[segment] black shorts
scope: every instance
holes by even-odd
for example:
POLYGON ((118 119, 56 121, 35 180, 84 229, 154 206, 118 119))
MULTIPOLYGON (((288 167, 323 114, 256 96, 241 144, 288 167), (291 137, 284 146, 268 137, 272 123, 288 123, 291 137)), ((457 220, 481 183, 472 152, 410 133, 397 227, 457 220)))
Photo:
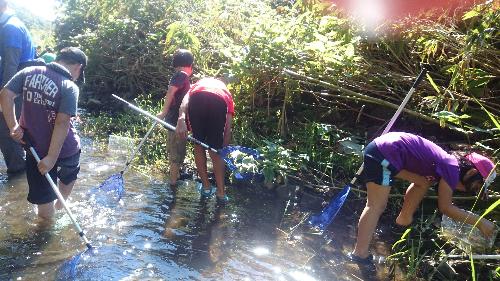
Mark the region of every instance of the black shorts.
MULTIPOLYGON (((40 174, 36 161, 30 152, 28 151, 26 155, 26 173, 29 189, 27 200, 33 204, 45 204, 54 201, 57 197, 45 176, 40 174)), ((80 151, 72 156, 58 159, 53 169, 48 173, 57 185, 57 178, 64 184, 68 184, 77 179, 80 168, 79 159, 80 161, 80 151)))
POLYGON ((227 110, 227 106, 224 99, 215 94, 208 92, 199 92, 194 94, 189 98, 188 113, 189 122, 192 132, 193 137, 215 149, 219 149, 223 147, 224 129, 225 129, 227 110))
POLYGON ((379 185, 386 186, 390 186, 394 177, 398 172, 396 168, 386 160, 382 154, 377 147, 375 142, 371 141, 367 146, 364 152, 363 170, 360 176, 361 182, 365 184, 369 182, 373 182, 379 185))

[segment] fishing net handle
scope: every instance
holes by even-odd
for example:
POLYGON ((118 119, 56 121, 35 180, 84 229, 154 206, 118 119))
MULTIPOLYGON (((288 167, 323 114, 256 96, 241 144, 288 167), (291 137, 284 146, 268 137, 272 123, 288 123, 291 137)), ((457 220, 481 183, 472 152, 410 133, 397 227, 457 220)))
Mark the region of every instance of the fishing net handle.
MULTIPOLYGON (((140 113, 152 119, 161 124, 169 130, 175 132, 176 128, 172 125, 162 120, 148 112, 134 105, 120 97, 114 94, 112 94, 113 97, 126 104, 127 106, 135 111, 140 113)), ((187 136, 187 139, 192 142, 201 146, 206 149, 210 150, 216 153, 220 153, 217 149, 213 148, 206 144, 196 139, 191 136, 187 136)))
POLYGON ((405 107, 411 97, 413 93, 416 89, 417 87, 423 79, 424 75, 427 73, 427 69, 424 65, 421 71, 417 77, 414 83, 402 102, 399 106, 392 118, 390 120, 386 127, 382 133, 382 135, 385 134, 390 131, 397 118, 398 118, 400 114, 405 107))
POLYGON ((153 131, 158 122, 157 123, 156 119, 146 134, 141 140, 139 144, 135 149, 131 155, 126 163, 124 168, 121 172, 121 174, 125 173, 128 168, 128 167, 132 162, 136 156, 137 154, 141 149, 145 142, 149 137, 153 131))
MULTIPOLYGON (((394 114, 385 128, 381 135, 383 135, 389 132, 397 119, 405 107, 417 87, 423 79, 428 70, 426 66, 424 64, 421 71, 414 82, 411 88, 406 95, 404 99, 394 114)), ((364 162, 359 168, 350 183, 352 185, 354 185, 358 179, 362 172, 364 168, 364 162)))

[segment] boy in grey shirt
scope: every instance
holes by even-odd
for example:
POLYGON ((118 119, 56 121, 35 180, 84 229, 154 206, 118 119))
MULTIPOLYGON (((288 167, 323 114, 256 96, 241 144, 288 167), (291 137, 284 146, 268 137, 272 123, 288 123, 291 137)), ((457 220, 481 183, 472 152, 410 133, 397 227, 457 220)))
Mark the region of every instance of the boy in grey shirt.
POLYGON ((87 57, 79 48, 69 47, 61 50, 57 56, 56 61, 45 66, 29 67, 22 70, 11 79, 0 93, 0 103, 2 107, 4 117, 10 130, 11 137, 18 142, 23 142, 23 137, 25 133, 42 160, 38 163, 29 152, 26 161, 26 172, 29 188, 28 201, 38 205, 38 216, 45 219, 51 218, 55 211, 54 207, 59 210, 62 206, 60 202, 53 203, 57 197, 44 176, 48 172, 55 183, 59 177, 59 190, 65 199, 69 196, 76 180, 79 170, 80 140, 71 122, 71 118, 76 115, 79 91, 78 86, 73 82, 79 79, 83 80, 83 71, 87 62, 87 57), (17 95, 22 95, 23 102, 20 122, 18 123, 14 114, 14 100, 17 95))

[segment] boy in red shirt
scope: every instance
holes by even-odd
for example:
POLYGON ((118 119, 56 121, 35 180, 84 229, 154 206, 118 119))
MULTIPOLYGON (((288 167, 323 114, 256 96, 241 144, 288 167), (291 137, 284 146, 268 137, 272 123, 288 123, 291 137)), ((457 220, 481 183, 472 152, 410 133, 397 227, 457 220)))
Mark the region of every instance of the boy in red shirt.
MULTIPOLYGON (((179 135, 185 138, 187 135, 187 128, 186 119, 188 120, 192 133, 193 137, 215 149, 220 149, 229 144, 231 137, 231 125, 234 114, 234 103, 231 94, 223 82, 214 78, 204 78, 193 85, 185 96, 180 107, 176 130, 179 135)), ((202 197, 210 197, 215 192, 215 188, 211 187, 207 174, 206 155, 204 148, 199 145, 195 145, 194 153, 198 174, 202 182, 199 188, 200 193, 202 197)), ((224 179, 225 167, 224 162, 220 155, 212 151, 208 151, 213 165, 217 187, 216 192, 217 202, 222 203, 227 202, 228 198, 225 194, 225 188, 224 179)))

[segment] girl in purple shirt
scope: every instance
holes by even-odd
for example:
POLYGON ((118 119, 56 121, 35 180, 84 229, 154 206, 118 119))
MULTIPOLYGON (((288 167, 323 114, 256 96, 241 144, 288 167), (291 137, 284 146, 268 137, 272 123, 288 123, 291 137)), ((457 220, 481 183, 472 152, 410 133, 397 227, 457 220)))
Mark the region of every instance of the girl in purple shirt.
MULTIPOLYGON (((480 217, 472 215, 453 205, 452 200, 453 191, 473 192, 481 196, 486 196, 486 189, 496 176, 493 162, 480 154, 472 153, 465 155, 451 155, 435 144, 428 140, 419 136, 402 132, 391 132, 377 138, 366 147, 364 154, 363 170, 361 177, 367 188, 367 203, 360 217, 358 225, 358 235, 354 251, 349 254, 351 259, 357 262, 370 263, 373 257, 369 254, 369 245, 378 222, 379 218, 385 209, 389 197, 391 181, 394 177, 405 180, 411 183, 406 192, 400 213, 396 220, 396 224, 406 226, 412 223, 413 215, 432 183, 438 182, 438 206, 440 211, 452 219, 474 225, 480 217)), ((485 236, 491 236, 496 228, 494 224, 484 218, 476 225, 485 236)))

